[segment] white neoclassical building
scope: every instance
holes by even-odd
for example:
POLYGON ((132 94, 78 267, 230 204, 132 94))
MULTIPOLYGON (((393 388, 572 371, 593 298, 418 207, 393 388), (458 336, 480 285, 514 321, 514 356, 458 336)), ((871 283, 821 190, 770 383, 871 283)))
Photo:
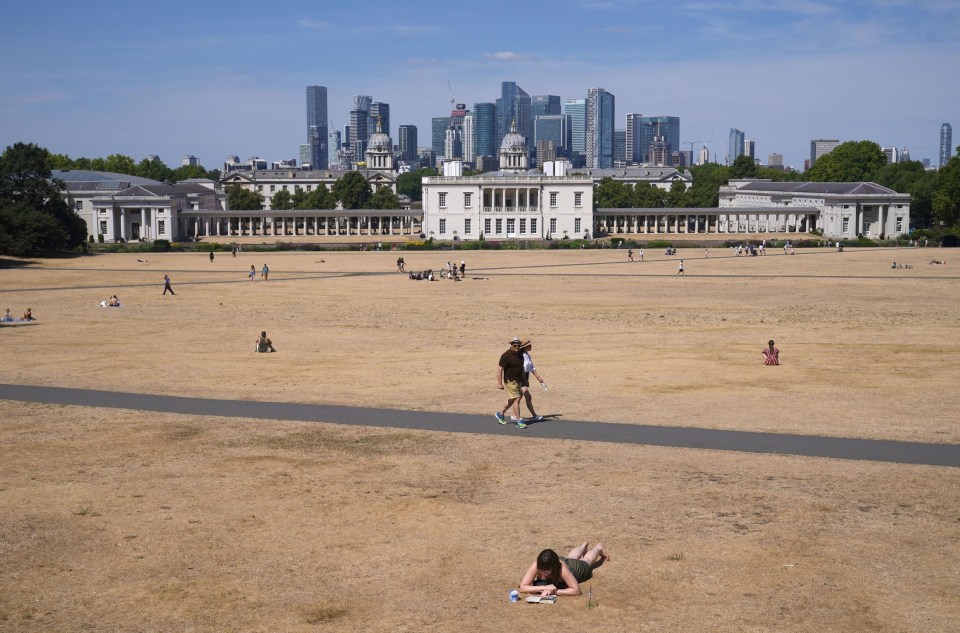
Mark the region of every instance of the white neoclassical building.
POLYGON ((427 236, 440 240, 513 239, 542 239, 583 238, 592 236, 593 204, 593 178, 588 175, 571 176, 565 174, 565 163, 559 162, 546 164, 546 173, 529 169, 527 148, 524 137, 517 133, 515 123, 511 132, 504 136, 499 152, 500 170, 473 176, 462 176, 462 164, 458 160, 444 163, 444 175, 423 178, 423 230, 427 236))
POLYGON ((782 226, 798 232, 820 229, 825 237, 845 239, 855 238, 860 235, 873 239, 887 239, 910 233, 910 196, 870 182, 829 183, 819 182, 775 182, 767 180, 731 180, 729 185, 720 188, 718 213, 721 223, 728 226, 727 232, 764 232, 782 230, 782 226))

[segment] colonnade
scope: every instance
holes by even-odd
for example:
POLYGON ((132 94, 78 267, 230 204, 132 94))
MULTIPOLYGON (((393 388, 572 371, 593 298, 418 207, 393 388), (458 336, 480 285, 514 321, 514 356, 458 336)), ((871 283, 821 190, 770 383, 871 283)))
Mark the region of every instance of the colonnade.
POLYGON ((664 209, 655 213, 647 211, 643 213, 616 213, 596 212, 594 218, 594 233, 599 234, 698 234, 804 232, 810 232, 814 227, 810 216, 805 213, 773 213, 727 212, 695 213, 664 209))
POLYGON ((391 215, 349 214, 339 210, 328 214, 313 213, 308 214, 274 215, 276 211, 266 211, 262 214, 217 214, 197 212, 180 214, 180 233, 193 237, 232 237, 249 236, 272 237, 297 236, 382 235, 419 235, 422 231, 422 215, 391 215))

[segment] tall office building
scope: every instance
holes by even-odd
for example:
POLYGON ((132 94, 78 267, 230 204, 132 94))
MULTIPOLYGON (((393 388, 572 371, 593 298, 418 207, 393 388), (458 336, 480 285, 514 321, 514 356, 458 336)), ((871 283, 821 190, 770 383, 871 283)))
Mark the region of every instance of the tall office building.
POLYGON ((666 115, 646 116, 632 112, 626 116, 626 153, 628 162, 650 163, 650 150, 652 145, 659 136, 664 138, 659 142, 666 143, 666 147, 658 147, 657 154, 659 158, 665 151, 668 158, 663 164, 669 164, 673 161, 669 158, 676 152, 681 151, 680 142, 680 117, 666 115))
POLYGON ((327 88, 323 86, 306 86, 306 95, 307 143, 310 147, 309 154, 309 162, 313 169, 325 169, 328 165, 328 125, 327 88))
POLYGON ((559 96, 553 95, 537 95, 532 97, 531 104, 531 118, 535 123, 537 116, 557 115, 561 115, 561 100, 559 96))
POLYGON ((732 165, 736 158, 744 154, 744 149, 745 133, 735 128, 730 129, 728 144, 728 165, 732 165))
POLYGON ((465 161, 474 162, 476 157, 475 138, 475 122, 473 114, 468 111, 463 120, 463 131, 462 135, 463 151, 463 157, 465 161))
POLYGON ((629 161, 627 152, 626 135, 626 130, 614 130, 614 147, 613 158, 615 162, 625 162, 629 161))
POLYGON ((329 134, 328 147, 328 159, 327 166, 336 165, 338 160, 338 152, 341 148, 342 142, 342 136, 340 130, 331 130, 329 134))
POLYGON ((952 127, 950 123, 945 123, 941 124, 940 137, 939 167, 944 168, 953 155, 952 136, 952 127))
POLYGON ((571 144, 570 148, 572 157, 573 154, 578 154, 582 157, 585 153, 586 149, 586 99, 567 99, 565 102, 565 114, 570 115, 571 144))
POLYGON ((601 88, 589 88, 586 103, 585 147, 586 167, 591 168, 613 168, 615 101, 614 95, 601 88))
POLYGON ((377 129, 377 121, 379 117, 381 131, 389 137, 391 136, 390 129, 390 108, 389 104, 380 102, 373 102, 370 107, 370 116, 368 122, 368 131, 371 136, 377 129))
POLYGON ((755 142, 750 139, 745 139, 744 144, 744 154, 748 156, 753 160, 755 160, 755 142))
POLYGON ((418 155, 417 150, 417 126, 410 124, 405 125, 400 125, 398 129, 398 136, 400 159, 401 161, 412 164, 417 162, 418 155))
POLYGON ((450 117, 432 117, 431 148, 435 157, 440 157, 444 156, 445 146, 446 131, 450 123, 450 117))
POLYGON ((810 163, 811 167, 815 163, 817 159, 833 151, 839 144, 839 139, 813 139, 810 143, 810 163))
POLYGON ((372 131, 369 126, 372 97, 364 95, 354 95, 353 100, 353 109, 349 112, 350 119, 349 130, 347 134, 347 142, 353 152, 354 160, 358 162, 363 160, 366 152, 367 141, 372 131))
POLYGON ((497 156, 500 142, 497 138, 497 112, 495 103, 484 102, 474 104, 473 111, 474 156, 497 156))
MULTIPOLYGON (((570 114, 559 114, 557 115, 539 115, 535 120, 534 132, 536 145, 539 149, 541 142, 551 142, 558 157, 568 157, 571 145, 570 124, 570 114)), ((546 158, 538 154, 538 161, 541 165, 546 158)))
POLYGON ((778 153, 770 153, 768 156, 767 166, 771 168, 778 169, 783 169, 783 155, 778 153))
POLYGON ((532 146, 531 111, 531 97, 513 81, 501 83, 501 98, 496 100, 497 117, 498 121, 497 134, 498 147, 503 138, 511 129, 512 123, 516 122, 517 132, 526 138, 528 147, 532 146))

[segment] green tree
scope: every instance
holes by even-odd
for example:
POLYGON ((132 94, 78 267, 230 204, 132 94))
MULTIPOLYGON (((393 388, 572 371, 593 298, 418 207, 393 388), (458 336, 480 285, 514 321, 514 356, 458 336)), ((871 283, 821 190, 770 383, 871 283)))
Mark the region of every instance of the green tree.
POLYGON ((137 169, 136 164, 132 158, 128 156, 120 154, 111 154, 105 159, 103 171, 131 175, 136 175, 137 169))
POLYGON ((594 209, 607 208, 630 208, 633 190, 632 186, 626 183, 616 181, 609 177, 603 177, 595 187, 594 194, 594 209))
POLYGON ((52 170, 67 170, 74 169, 74 162, 67 154, 49 154, 48 164, 48 168, 52 170))
POLYGON ((729 182, 729 171, 727 167, 714 163, 707 163, 691 168, 692 184, 686 196, 686 204, 691 207, 717 207, 719 202, 719 188, 729 182))
POLYGON ((173 171, 159 159, 157 158, 151 160, 143 159, 136 167, 135 175, 140 177, 147 178, 161 182, 173 182, 173 171))
POLYGON ((369 207, 373 209, 400 209, 399 198, 390 188, 385 186, 378 189, 370 199, 369 207))
POLYGON ((87 231, 86 224, 70 207, 60 194, 60 182, 52 180, 50 167, 51 157, 47 150, 34 144, 18 143, 6 148, 0 159, 0 253, 25 256, 44 250, 72 249, 86 244, 87 231))
POLYGON ((841 144, 828 154, 820 157, 806 174, 806 180, 820 182, 857 182, 866 180, 886 164, 886 158, 879 145, 871 141, 849 141, 841 144))
POLYGON ((945 166, 939 169, 936 174, 936 188, 933 194, 932 207, 934 218, 944 227, 956 227, 960 222, 960 147, 958 147, 957 152, 948 162, 945 166))
POLYGON ((327 210, 336 208, 336 199, 324 183, 320 183, 316 188, 306 194, 303 199, 302 206, 296 207, 302 209, 320 209, 327 210))
POLYGON ((422 201, 422 179, 426 176, 433 176, 438 175, 436 169, 422 168, 421 169, 401 174, 397 177, 397 193, 400 195, 406 195, 413 201, 422 201))
MULTIPOLYGON (((210 178, 209 173, 203 166, 195 165, 183 165, 173 170, 170 178, 171 182, 178 182, 190 179, 199 179, 210 178)), ((217 172, 217 176, 214 180, 219 179, 219 172, 217 172)))
POLYGON ((235 210, 260 210, 263 208, 264 198, 260 193, 244 189, 238 185, 231 185, 227 190, 229 208, 235 210))
POLYGON ((666 201, 667 206, 673 208, 680 208, 686 206, 687 198, 686 194, 687 190, 686 182, 677 180, 672 183, 666 201))
POLYGON ((344 209, 361 209, 368 208, 370 199, 372 195, 371 189, 364 175, 357 171, 350 171, 345 174, 335 182, 332 188, 332 192, 336 200, 341 204, 344 209))
POLYGON ((273 194, 271 201, 271 208, 279 210, 290 210, 295 208, 294 205, 293 196, 286 190, 280 190, 273 194))
POLYGON ((295 186, 294 192, 292 198, 293 208, 300 210, 304 209, 308 209, 309 207, 304 206, 306 201, 307 193, 303 188, 299 186, 295 186))
POLYGON ((932 226, 934 221, 933 200, 937 184, 938 173, 926 170, 919 161, 906 161, 885 165, 868 178, 872 181, 901 193, 909 193, 911 197, 911 205, 910 209, 911 225, 918 228, 928 228, 932 226))
POLYGON ((729 179, 743 179, 756 178, 758 175, 758 167, 754 159, 748 155, 744 154, 737 157, 729 168, 729 179))
POLYGON ((635 184, 631 200, 631 206, 635 208, 660 208, 665 206, 666 202, 666 192, 655 186, 644 182, 635 184))

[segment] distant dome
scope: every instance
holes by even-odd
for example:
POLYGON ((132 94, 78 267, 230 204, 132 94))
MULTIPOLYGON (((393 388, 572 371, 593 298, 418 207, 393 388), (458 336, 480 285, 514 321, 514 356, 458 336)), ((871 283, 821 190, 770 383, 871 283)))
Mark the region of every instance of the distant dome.
POLYGON ((386 134, 382 132, 382 128, 380 119, 378 116, 377 123, 377 131, 372 135, 370 137, 367 145, 368 149, 386 149, 392 151, 392 143, 390 137, 386 134))
POLYGON ((526 150, 526 141, 524 137, 517 132, 515 119, 511 126, 511 131, 504 136, 500 148, 502 150, 526 150))

